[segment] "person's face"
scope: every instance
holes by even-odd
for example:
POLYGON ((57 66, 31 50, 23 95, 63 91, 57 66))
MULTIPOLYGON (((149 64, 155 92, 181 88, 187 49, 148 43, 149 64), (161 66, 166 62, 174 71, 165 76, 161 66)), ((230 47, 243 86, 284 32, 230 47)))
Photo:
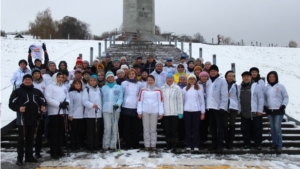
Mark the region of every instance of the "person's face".
POLYGON ((183 66, 179 66, 177 69, 177 70, 179 73, 183 73, 184 71, 184 67, 183 66))
POLYGON ((276 81, 276 78, 274 74, 270 74, 269 76, 269 80, 272 84, 273 83, 276 81))
POLYGON ((107 79, 108 83, 113 83, 114 81, 114 77, 113 76, 109 76, 107 79))
POLYGON ((200 79, 200 81, 205 83, 206 81, 207 83, 208 77, 206 76, 201 76, 200 79))
POLYGON ((163 68, 164 67, 160 64, 156 66, 156 70, 159 72, 162 72, 163 68))
POLYGON ((172 85, 174 81, 175 80, 171 77, 168 77, 167 79, 167 83, 168 85, 172 85))
POLYGON ((147 61, 151 63, 155 60, 154 59, 153 57, 150 57, 146 60, 149 60, 147 61))
POLYGON ((196 66, 201 66, 201 61, 197 60, 196 62, 196 66))
POLYGON ((83 76, 84 79, 87 80, 89 79, 90 75, 89 73, 85 73, 83 76))
POLYGON ((98 80, 101 81, 104 79, 104 75, 100 73, 98 73, 98 80))
POLYGON ((254 71, 251 72, 251 74, 252 78, 256 78, 258 76, 258 72, 254 70, 254 71))
POLYGON ((229 73, 226 78, 227 81, 230 82, 234 81, 234 77, 235 77, 234 73, 229 73))
POLYGON ((23 62, 20 63, 20 68, 24 70, 26 68, 26 64, 23 62))
POLYGON ((75 72, 75 78, 77 79, 81 79, 82 77, 82 73, 80 72, 75 72))
POLYGON ((31 86, 32 85, 32 81, 31 78, 26 78, 23 80, 23 84, 26 86, 31 86))
POLYGON ((190 83, 188 84, 194 85, 196 83, 196 79, 194 78, 189 78, 188 82, 190 83))
POLYGON ((90 80, 89 78, 89 85, 94 87, 95 86, 97 85, 96 79, 95 78, 91 78, 90 80))
POLYGON ((94 61, 93 64, 96 68, 99 63, 98 61, 94 61))
POLYGON ((38 68, 39 67, 41 66, 41 62, 40 61, 36 61, 35 64, 38 68))
POLYGON ((244 83, 248 83, 251 82, 252 77, 248 75, 246 75, 242 76, 242 78, 244 83))
POLYGON ((128 69, 126 68, 121 69, 125 72, 125 75, 128 71, 128 69))
POLYGON ((128 75, 129 79, 134 79, 136 77, 136 73, 132 71, 130 71, 128 75))
POLYGON ((198 69, 196 70, 194 70, 194 74, 197 76, 202 72, 198 69))
POLYGON ((83 65, 84 68, 88 68, 89 64, 85 63, 83 65))
POLYGON ((186 79, 184 78, 180 78, 179 81, 180 84, 186 84, 186 79))
POLYGON ((123 72, 118 72, 117 75, 118 78, 124 78, 125 77, 125 73, 123 72))
POLYGON ((81 64, 76 64, 76 68, 78 68, 82 69, 83 67, 83 65, 81 64))
POLYGON ((58 77, 57 75, 57 83, 60 83, 58 84, 63 83, 64 78, 63 75, 59 75, 58 77))
POLYGON ((218 72, 219 71, 213 70, 210 71, 210 76, 213 77, 217 76, 218 72))
POLYGON ((40 72, 35 72, 33 75, 34 79, 40 79, 41 75, 40 72))
POLYGON ((63 77, 64 81, 67 81, 68 79, 68 75, 64 74, 63 77))
POLYGON ((75 83, 74 86, 76 90, 80 90, 82 88, 81 85, 83 84, 79 83, 75 83))
POLYGON ((181 63, 185 63, 186 61, 186 59, 185 58, 181 58, 180 61, 181 63))
POLYGON ((55 64, 50 64, 49 66, 49 70, 52 72, 53 72, 57 69, 56 68, 55 64))
POLYGON ((167 62, 167 66, 172 66, 172 61, 167 61, 166 64, 167 62))
POLYGON ((122 59, 121 62, 122 66, 124 64, 126 64, 126 60, 124 59, 122 59))
POLYGON ((65 70, 66 69, 66 65, 63 63, 62 62, 59 66, 59 67, 61 70, 65 70))
POLYGON ((148 77, 147 80, 147 84, 149 85, 153 85, 155 83, 154 79, 153 79, 150 77, 148 77))
POLYGON ((140 65, 142 63, 142 59, 138 59, 137 61, 140 65))
POLYGON ((120 63, 119 62, 115 62, 114 65, 115 68, 119 68, 120 67, 120 63))
POLYGON ((143 73, 142 71, 142 78, 147 78, 148 77, 148 73, 144 71, 143 73))
POLYGON ((140 68, 138 67, 136 68, 134 68, 137 73, 140 74, 140 68))
POLYGON ((205 69, 209 70, 211 65, 212 64, 206 63, 205 64, 205 69))
POLYGON ((194 68, 195 66, 196 65, 192 62, 190 62, 188 66, 190 68, 194 68))

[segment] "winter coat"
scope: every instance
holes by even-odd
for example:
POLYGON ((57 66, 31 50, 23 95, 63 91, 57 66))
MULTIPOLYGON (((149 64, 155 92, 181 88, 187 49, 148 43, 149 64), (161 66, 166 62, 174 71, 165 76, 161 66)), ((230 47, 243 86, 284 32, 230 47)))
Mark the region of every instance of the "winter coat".
POLYGON ((70 102, 69 109, 69 116, 72 117, 74 118, 72 119, 82 119, 83 117, 83 109, 84 109, 82 100, 83 96, 83 92, 82 90, 80 91, 74 90, 76 89, 71 89, 69 93, 70 102))
POLYGON ((153 75, 155 78, 155 86, 159 88, 160 88, 165 84, 166 80, 166 78, 167 72, 163 71, 161 73, 157 73, 157 71, 155 70, 150 74, 153 75))
POLYGON ((279 111, 280 107, 283 105, 287 106, 287 105, 289 101, 289 97, 284 85, 280 84, 281 83, 277 83, 273 86, 272 87, 269 83, 265 88, 264 91, 264 95, 265 103, 264 101, 265 106, 268 106, 267 114, 271 114, 277 115, 286 113, 283 111, 279 111))
MULTIPOLYGON (((240 93, 238 85, 235 82, 231 87, 229 91, 230 95, 229 100, 229 109, 237 110, 240 111, 240 107, 238 106, 240 106, 239 101, 240 103, 240 93)), ((229 113, 229 110, 228 111, 229 113)))
POLYGON ((205 83, 204 83, 200 81, 198 83, 200 87, 200 89, 203 89, 203 92, 205 104, 206 110, 207 108, 207 89, 208 89, 210 84, 212 83, 211 80, 209 80, 205 83))
POLYGON ((26 126, 27 125, 36 125, 39 115, 39 110, 41 106, 46 106, 46 101, 44 97, 44 96, 40 90, 34 88, 33 85, 29 86, 25 86, 24 84, 21 84, 19 88, 13 91, 9 99, 9 108, 17 113, 17 125, 23 125, 23 119, 26 126), (25 108, 25 113, 22 113, 18 110, 23 106, 27 107, 25 108))
POLYGON ((185 70, 185 73, 189 75, 190 74, 194 74, 194 69, 190 70, 189 70, 188 66, 185 70))
POLYGON ((39 90, 44 94, 45 93, 46 85, 42 77, 38 80, 33 79, 33 84, 34 88, 38 89, 39 90))
MULTIPOLYGON (((264 101, 263 93, 261 91, 260 86, 258 86, 258 84, 254 82, 251 86, 251 114, 246 114, 241 111, 241 116, 245 118, 248 118, 255 117, 257 112, 263 113, 264 101)), ((239 91, 241 91, 241 85, 239 85, 238 88, 239 91)), ((241 105, 241 98, 240 101, 240 110, 242 110, 241 105)))
POLYGON ((159 115, 163 115, 164 114, 163 99, 162 90, 154 86, 151 86, 151 88, 148 84, 145 88, 142 88, 139 94, 138 105, 137 110, 138 114, 147 113, 153 114, 158 113, 159 115))
POLYGON ((151 63, 148 62, 148 60, 144 66, 144 70, 145 70, 149 73, 147 74, 151 74, 155 69, 156 61, 155 60, 151 63))
POLYGON ((117 104, 120 107, 115 111, 118 113, 120 112, 120 108, 123 102, 123 94, 122 87, 119 85, 115 84, 111 89, 108 85, 104 85, 101 89, 102 95, 102 105, 103 107, 102 112, 105 113, 113 113, 113 105, 117 104))
POLYGON ((210 83, 209 86, 206 87, 206 95, 207 105, 206 109, 213 109, 218 110, 222 109, 226 111, 228 107, 228 85, 226 81, 221 77, 217 77, 214 81, 213 83, 209 78, 209 81, 211 81, 211 85, 210 83))
POLYGON ((169 86, 166 82, 161 88, 163 96, 164 114, 164 116, 176 116, 183 113, 183 104, 182 91, 179 86, 175 83, 169 86))
MULTIPOLYGON (((53 115, 64 114, 64 110, 59 108, 60 103, 65 101, 69 103, 70 103, 69 96, 67 89, 63 84, 58 84, 57 81, 56 76, 53 76, 52 79, 53 79, 53 83, 47 86, 45 92, 45 97, 48 103, 48 108, 47 106, 48 111, 48 115, 53 115)), ((65 111, 66 115, 68 112, 69 111, 65 111)), ((57 75, 56 73, 55 75, 57 75)))
POLYGON ((43 64, 39 67, 38 67, 35 65, 34 64, 32 60, 31 52, 30 54, 29 52, 28 58, 28 62, 30 69, 37 68, 41 69, 39 70, 43 69, 47 69, 48 64, 49 60, 49 57, 47 52, 44 52, 44 64, 43 64))
POLYGON ((56 69, 55 72, 51 72, 48 70, 49 71, 45 71, 47 72, 42 76, 45 82, 46 86, 46 87, 51 84, 53 84, 52 76, 58 71, 56 69))
POLYGON ((83 93, 82 102, 84 106, 84 118, 96 118, 96 115, 98 119, 102 117, 102 94, 100 89, 98 86, 95 88, 91 86, 88 85, 84 90, 83 93), (95 105, 96 103, 99 109, 97 109, 97 114, 95 112, 95 108, 93 108, 94 103, 95 105))
POLYGON ((130 109, 137 109, 138 98, 139 94, 140 91, 143 87, 141 82, 137 82, 137 83, 130 82, 126 80, 127 81, 122 82, 121 86, 123 91, 124 100, 123 101, 122 107, 130 109))
POLYGON ((173 66, 169 67, 165 66, 163 67, 163 71, 164 71, 168 73, 171 72, 173 74, 175 74, 176 70, 177 69, 173 66))
POLYGON ((11 84, 14 85, 14 88, 19 88, 22 83, 23 77, 24 75, 29 74, 31 75, 31 71, 26 67, 26 68, 27 69, 23 70, 20 68, 17 69, 13 74, 13 75, 10 80, 11 84))
POLYGON ((189 112, 196 112, 200 111, 201 113, 205 113, 205 102, 204 100, 203 89, 196 90, 194 89, 194 85, 192 85, 190 89, 187 91, 186 92, 186 87, 183 88, 182 91, 184 107, 183 110, 189 112))

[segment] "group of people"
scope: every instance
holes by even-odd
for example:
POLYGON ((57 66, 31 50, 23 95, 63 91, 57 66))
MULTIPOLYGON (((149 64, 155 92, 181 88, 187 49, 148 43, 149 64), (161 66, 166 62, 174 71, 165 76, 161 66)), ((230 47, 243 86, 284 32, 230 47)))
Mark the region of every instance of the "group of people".
POLYGON ((255 149, 261 150, 262 138, 262 115, 266 113, 270 122, 272 139, 272 148, 280 154, 282 146, 281 123, 288 101, 288 95, 284 86, 280 84, 277 72, 272 71, 267 74, 267 86, 260 77, 259 69, 255 67, 241 74, 242 80, 241 84, 235 84, 235 73, 231 71, 226 72, 225 77, 220 76, 218 66, 206 61, 204 65, 202 58, 187 61, 186 55, 182 55, 178 64, 174 66, 171 58, 167 58, 165 63, 155 60, 153 56, 147 56, 147 62, 143 64, 143 57, 137 57, 136 61, 130 65, 125 57, 111 61, 109 52, 101 62, 96 58, 90 68, 89 62, 77 57, 75 66, 69 71, 67 61, 60 61, 57 67, 55 62, 49 60, 46 45, 42 44, 45 60, 44 64, 38 59, 32 61, 30 48, 28 52, 28 62, 24 60, 19 60, 19 69, 12 75, 11 82, 15 88, 10 97, 9 106, 12 110, 17 112, 17 123, 19 131, 17 165, 22 165, 25 146, 25 162, 38 162, 33 156, 33 148, 35 139, 35 158, 40 158, 41 147, 43 138, 49 140, 51 158, 58 159, 66 154, 61 149, 62 145, 67 145, 66 137, 70 132, 70 144, 72 152, 84 148, 91 152, 99 150, 100 140, 102 140, 102 150, 116 150, 118 141, 122 140, 125 144, 124 149, 134 149, 139 148, 140 135, 143 134, 145 151, 156 150, 157 138, 157 125, 158 119, 162 122, 167 144, 165 150, 175 150, 179 143, 184 142, 186 152, 199 150, 201 144, 208 140, 208 132, 212 137, 212 145, 209 150, 220 154, 224 147, 224 142, 227 149, 232 149, 235 135, 235 124, 237 115, 241 115, 241 127, 245 150, 250 147, 251 131, 254 132, 255 149), (26 66, 29 62, 30 69, 26 66))

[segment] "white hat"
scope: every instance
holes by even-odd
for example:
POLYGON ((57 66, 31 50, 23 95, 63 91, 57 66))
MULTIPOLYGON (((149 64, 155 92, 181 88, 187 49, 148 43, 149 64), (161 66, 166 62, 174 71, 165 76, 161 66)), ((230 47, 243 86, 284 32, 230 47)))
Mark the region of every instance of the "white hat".
POLYGON ((117 74, 121 72, 125 73, 124 70, 120 69, 118 69, 116 73, 117 73, 117 74))
POLYGON ((156 65, 155 63, 155 66, 160 65, 164 66, 162 65, 164 64, 160 61, 157 61, 156 65))
POLYGON ((130 68, 126 65, 122 65, 120 69, 124 70, 122 69, 126 68, 124 69, 128 69, 130 68))
POLYGON ((197 79, 195 75, 193 74, 189 74, 188 78, 186 79, 189 80, 191 78, 197 79))
POLYGON ((120 60, 124 60, 127 61, 126 57, 124 56, 123 55, 120 59, 120 60))

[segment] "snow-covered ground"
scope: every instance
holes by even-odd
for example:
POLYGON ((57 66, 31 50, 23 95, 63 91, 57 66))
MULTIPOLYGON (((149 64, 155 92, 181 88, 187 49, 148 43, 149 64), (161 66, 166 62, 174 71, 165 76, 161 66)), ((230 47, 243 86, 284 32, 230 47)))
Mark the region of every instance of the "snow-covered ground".
MULTIPOLYGON (((212 61, 212 55, 217 54, 217 64, 220 70, 220 73, 224 75, 226 71, 231 69, 231 63, 236 63, 236 78, 238 83, 242 82, 240 74, 244 71, 254 66, 259 68, 261 76, 265 77, 269 71, 276 70, 279 75, 279 81, 285 85, 290 97, 290 101, 287 107, 287 114, 300 121, 300 110, 298 110, 300 106, 300 73, 298 72, 300 67, 300 48, 264 47, 242 46, 214 46, 194 43, 192 46, 193 50, 192 57, 199 57, 199 48, 203 48, 203 55, 204 61, 212 61)), ((94 59, 98 54, 98 43, 101 41, 63 40, 43 40, 27 39, 1 38, 1 94, 0 103, 2 103, 1 110, 1 127, 2 127, 9 123, 17 115, 8 108, 8 100, 12 90, 12 86, 9 81, 13 73, 18 67, 18 61, 21 59, 27 59, 27 55, 28 47, 32 44, 40 44, 44 42, 46 43, 48 52, 50 59, 58 64, 62 60, 68 61, 69 70, 75 65, 76 59, 79 53, 83 53, 83 60, 89 60, 91 46, 94 50, 94 59)), ((188 53, 188 43, 184 43, 184 51, 188 53)), ((104 50, 104 42, 102 42, 102 53, 104 50)), ((180 47, 180 42, 177 47, 180 47)))

